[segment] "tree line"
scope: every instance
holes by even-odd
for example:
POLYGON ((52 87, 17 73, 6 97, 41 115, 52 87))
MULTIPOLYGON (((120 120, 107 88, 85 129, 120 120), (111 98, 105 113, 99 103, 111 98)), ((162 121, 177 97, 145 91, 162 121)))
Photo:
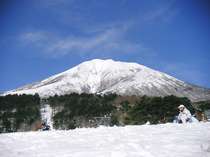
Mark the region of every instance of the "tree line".
POLYGON ((28 95, 22 94, 24 95, 14 95, 0 96, 0 133, 5 132, 9 132, 24 131, 31 130, 32 125, 35 121, 40 120, 40 98, 38 94, 32 95, 28 95))
POLYGON ((102 95, 104 96, 93 94, 89 94, 81 93, 83 94, 72 93, 72 94, 60 96, 55 96, 51 97, 48 99, 49 103, 53 109, 54 109, 55 113, 53 117, 54 123, 54 127, 57 129, 72 129, 78 127, 86 126, 91 125, 90 122, 91 120, 92 122, 94 117, 102 117, 110 115, 115 109, 115 107, 112 103, 117 96, 116 94, 102 95))
POLYGON ((149 122, 152 124, 164 123, 173 121, 175 115, 178 115, 178 109, 177 109, 180 104, 183 104, 191 111, 192 115, 195 111, 194 108, 191 104, 191 102, 188 98, 184 97, 178 97, 171 95, 172 96, 158 97, 152 97, 144 96, 138 101, 134 104, 130 104, 130 103, 126 101, 121 103, 121 107, 120 105, 121 110, 118 112, 122 112, 118 115, 124 115, 122 119, 121 118, 122 123, 131 125, 134 124, 136 125, 141 124, 146 124, 144 123, 149 122))
MULTIPOLYGON (((178 114, 178 110, 177 107, 181 104, 183 104, 191 111, 192 115, 195 111, 195 108, 193 107, 191 102, 188 98, 184 97, 177 97, 172 95, 163 97, 153 97, 143 96, 129 97, 125 99, 125 97, 114 94, 103 95, 91 94, 87 94, 83 93, 81 94, 73 93, 66 95, 60 96, 56 95, 45 99, 46 103, 49 103, 53 110, 53 120, 54 128, 59 129, 73 129, 77 127, 91 127, 95 126, 96 121, 94 121, 96 117, 100 117, 104 120, 110 120, 108 125, 135 125, 144 124, 149 121, 152 124, 164 123, 173 121, 174 116, 178 114)), ((32 130, 32 126, 36 121, 41 121, 40 108, 40 98, 38 94, 32 95, 24 95, 14 95, 0 96, 0 133, 4 132, 27 131, 32 130)), ((201 102, 197 108, 199 108, 203 111, 210 108, 209 102, 201 102)))

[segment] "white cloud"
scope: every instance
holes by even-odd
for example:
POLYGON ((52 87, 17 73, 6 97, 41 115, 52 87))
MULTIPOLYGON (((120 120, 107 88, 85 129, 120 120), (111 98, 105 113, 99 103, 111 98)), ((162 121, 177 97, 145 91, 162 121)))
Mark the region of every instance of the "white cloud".
POLYGON ((20 37, 22 40, 30 42, 36 42, 44 40, 46 37, 46 35, 41 32, 29 32, 22 34, 20 37))
POLYGON ((81 36, 76 36, 70 35, 66 37, 61 37, 57 35, 47 32, 40 32, 42 31, 35 32, 31 32, 23 33, 21 36, 21 41, 31 46, 37 46, 42 49, 42 52, 49 54, 53 57, 58 57, 68 55, 73 53, 81 56, 103 54, 103 56, 106 56, 106 54, 127 53, 132 54, 139 53, 139 55, 151 55, 148 53, 153 53, 150 49, 146 48, 140 43, 135 43, 130 41, 126 39, 126 34, 129 28, 125 27, 121 27, 115 28, 116 27, 112 28, 109 28, 102 31, 92 33, 92 34, 81 36))
POLYGON ((23 46, 28 46, 28 45, 37 47, 43 49, 48 45, 53 42, 54 38, 55 37, 52 37, 50 33, 45 32, 41 31, 35 31, 31 32, 26 32, 21 34, 18 39, 19 39, 20 42, 21 40, 21 44, 25 45, 23 46))
POLYGON ((149 12, 145 14, 144 20, 151 22, 159 21, 168 22, 176 16, 179 12, 180 11, 176 8, 174 8, 174 5, 176 1, 174 0, 170 0, 167 2, 162 3, 164 4, 160 3, 154 8, 149 11, 149 12))

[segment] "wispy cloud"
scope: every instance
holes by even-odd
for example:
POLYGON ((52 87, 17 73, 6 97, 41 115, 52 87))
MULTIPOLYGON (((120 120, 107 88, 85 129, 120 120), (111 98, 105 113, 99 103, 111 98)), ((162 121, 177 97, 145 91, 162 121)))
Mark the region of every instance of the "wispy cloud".
POLYGON ((162 3, 164 4, 161 3, 151 10, 146 13, 144 19, 145 20, 150 22, 161 21, 168 22, 176 16, 179 12, 180 11, 176 8, 174 8, 174 5, 176 1, 175 0, 171 0, 167 2, 162 3))
POLYGON ((35 32, 28 32, 21 34, 20 39, 27 42, 32 43, 36 43, 40 42, 44 40, 47 40, 47 34, 43 32, 37 32, 39 31, 35 32))
POLYGON ((128 30, 128 27, 117 27, 119 28, 113 27, 115 28, 107 28, 104 30, 97 31, 92 33, 88 32, 88 35, 78 36, 71 35, 63 37, 47 32, 40 31, 30 32, 23 33, 20 37, 22 42, 31 46, 36 46, 42 49, 42 52, 49 54, 54 57, 59 57, 71 54, 76 54, 80 56, 101 54, 104 56, 111 53, 115 54, 117 53, 122 54, 131 53, 139 53, 139 55, 150 55, 150 53, 155 53, 150 50, 152 49, 147 48, 140 43, 133 42, 126 39, 126 34, 128 30))

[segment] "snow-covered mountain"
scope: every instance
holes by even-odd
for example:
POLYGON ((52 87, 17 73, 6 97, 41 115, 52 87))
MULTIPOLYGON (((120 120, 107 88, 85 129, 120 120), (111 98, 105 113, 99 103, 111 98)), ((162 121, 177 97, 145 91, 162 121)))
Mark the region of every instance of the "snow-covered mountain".
POLYGON ((42 97, 46 97, 51 96, 56 94, 59 95, 68 94, 73 92, 80 93, 96 93, 98 94, 115 93, 122 95, 138 95, 159 96, 174 95, 183 97, 183 96, 187 97, 193 101, 210 100, 210 89, 208 89, 189 84, 175 78, 166 74, 136 63, 118 62, 120 61, 106 60, 95 59, 93 60, 84 62, 66 71, 50 77, 42 81, 36 83, 30 84, 20 88, 3 93, 5 94, 33 94, 38 93, 42 97))

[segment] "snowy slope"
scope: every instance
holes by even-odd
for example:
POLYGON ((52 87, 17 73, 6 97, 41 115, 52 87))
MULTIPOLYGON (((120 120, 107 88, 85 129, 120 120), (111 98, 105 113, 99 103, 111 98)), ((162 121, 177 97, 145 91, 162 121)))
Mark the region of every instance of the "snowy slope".
POLYGON ((136 63, 118 62, 120 61, 94 59, 90 61, 84 62, 73 68, 59 74, 55 75, 40 82, 24 86, 24 87, 4 93, 5 94, 23 94, 21 93, 32 94, 39 93, 41 97, 46 97, 51 96, 56 94, 59 95, 68 94, 73 92, 80 93, 97 93, 101 94, 110 93, 116 93, 122 95, 140 95, 159 96, 172 95, 181 96, 185 96, 189 98, 194 101, 203 100, 210 100, 210 90, 203 88, 191 85, 184 82, 161 72, 157 71, 136 63))
POLYGON ((45 105, 41 105, 40 114, 41 112, 41 120, 43 123, 44 121, 46 125, 49 125, 50 129, 53 130, 53 126, 52 111, 53 113, 51 106, 48 104, 43 104, 45 105))
POLYGON ((16 133, 0 134, 0 156, 3 157, 72 157, 210 157, 210 123, 192 123, 187 125, 179 124, 148 125, 138 126, 114 127, 101 127, 94 129, 95 128, 78 129, 70 131, 60 131, 38 132, 16 133))

